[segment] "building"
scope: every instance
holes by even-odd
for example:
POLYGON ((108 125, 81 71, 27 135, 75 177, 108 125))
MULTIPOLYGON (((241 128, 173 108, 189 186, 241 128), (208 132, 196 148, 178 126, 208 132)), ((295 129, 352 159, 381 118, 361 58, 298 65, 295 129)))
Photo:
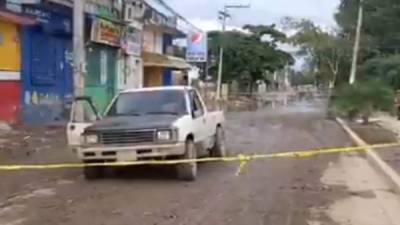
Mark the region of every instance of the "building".
POLYGON ((146 6, 146 10, 144 16, 143 45, 143 60, 144 72, 143 85, 147 87, 152 86, 172 85, 172 78, 173 70, 187 70, 190 66, 185 60, 174 55, 173 40, 177 38, 185 38, 186 34, 181 30, 178 29, 178 14, 175 12, 162 1, 158 0, 145 0, 146 6))
POLYGON ((91 97, 93 101, 96 105, 99 111, 104 111, 108 104, 117 92, 117 81, 123 71, 120 69, 123 58, 121 50, 121 39, 124 26, 121 24, 122 10, 118 10, 110 4, 102 10, 102 14, 95 13, 90 15, 86 20, 86 63, 85 92, 86 95, 91 97))
POLYGON ((0 120, 5 121, 11 124, 14 124, 20 121, 21 111, 21 98, 22 94, 21 71, 21 46, 20 31, 22 26, 31 26, 35 24, 35 20, 20 13, 13 11, 7 8, 12 8, 12 5, 8 5, 8 2, 4 1, 0 1, 0 88, 1 92, 0 99, 0 120))
POLYGON ((146 4, 142 0, 126 0, 124 6, 123 16, 123 20, 126 26, 123 32, 122 45, 122 49, 124 57, 123 66, 122 64, 123 71, 122 76, 119 77, 117 84, 118 90, 133 88, 138 88, 142 87, 143 83, 143 70, 142 51, 142 47, 143 19, 145 11, 146 4))
MULTIPOLYGON (((73 66, 73 23, 72 14, 73 0, 0 0, 0 89, 2 93, 0 97, 0 120, 12 123, 44 124, 58 122, 65 123, 69 117, 71 103, 74 97, 73 66)), ((99 109, 103 111, 116 93, 126 88, 139 88, 145 86, 158 86, 175 84, 176 74, 182 75, 191 66, 184 60, 185 54, 174 46, 174 40, 178 38, 185 39, 189 31, 180 27, 182 17, 161 0, 85 0, 85 50, 86 54, 85 95, 90 96, 99 109)))
POLYGON ((34 124, 38 124, 64 120, 68 117, 69 111, 67 102, 72 100, 73 94, 73 80, 72 57, 72 12, 70 8, 60 5, 44 2, 41 4, 30 4, 22 5, 22 13, 32 17, 38 22, 33 26, 23 26, 21 30, 22 50, 22 81, 23 87, 22 106, 22 116, 23 122, 34 124))
MULTIPOLYGON (((65 0, 19 1, 9 0, 12 4, 12 11, 29 17, 36 21, 34 25, 21 25, 19 34, 21 41, 21 79, 21 94, 20 98, 21 122, 32 124, 40 124, 66 121, 69 117, 70 104, 73 98, 73 58, 72 39, 73 35, 72 12, 73 1, 65 0)), ((94 102, 100 109, 104 109, 106 105, 117 91, 117 79, 123 73, 121 66, 123 59, 121 51, 121 39, 123 30, 125 26, 122 22, 122 3, 117 5, 117 1, 107 0, 87 0, 85 8, 86 57, 87 55, 85 93, 93 98, 94 102)))

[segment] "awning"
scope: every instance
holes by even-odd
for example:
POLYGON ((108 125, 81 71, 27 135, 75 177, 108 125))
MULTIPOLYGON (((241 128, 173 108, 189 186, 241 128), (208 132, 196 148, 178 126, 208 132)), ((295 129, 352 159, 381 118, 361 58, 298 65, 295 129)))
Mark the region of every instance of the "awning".
POLYGON ((5 10, 1 10, 0 8, 0 20, 3 20, 11 22, 16 24, 23 25, 34 25, 36 24, 36 20, 30 17, 21 15, 17 13, 12 12, 5 10))
POLYGON ((190 64, 189 64, 183 59, 176 57, 165 55, 154 53, 147 52, 143 52, 142 56, 143 58, 143 62, 145 67, 163 67, 175 69, 186 69, 190 68, 190 64))

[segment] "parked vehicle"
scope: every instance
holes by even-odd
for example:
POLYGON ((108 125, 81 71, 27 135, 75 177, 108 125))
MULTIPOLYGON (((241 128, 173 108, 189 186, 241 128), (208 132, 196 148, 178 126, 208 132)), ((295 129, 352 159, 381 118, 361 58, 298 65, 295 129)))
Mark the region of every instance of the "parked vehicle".
MULTIPOLYGON (((208 112, 203 100, 194 88, 181 86, 145 88, 124 91, 115 97, 105 111, 105 117, 101 117, 88 97, 77 98, 72 106, 71 119, 67 127, 68 144, 75 149, 79 159, 86 163, 111 162, 119 162, 154 159, 195 159, 199 157, 209 155, 222 157, 226 155, 224 128, 224 116, 222 111, 208 112), (78 118, 78 110, 83 110, 83 118, 78 118)), ((178 177, 184 180, 195 180, 197 173, 197 162, 176 165, 178 177)), ((83 172, 86 179, 93 179, 102 175, 105 167, 85 167, 83 172)))

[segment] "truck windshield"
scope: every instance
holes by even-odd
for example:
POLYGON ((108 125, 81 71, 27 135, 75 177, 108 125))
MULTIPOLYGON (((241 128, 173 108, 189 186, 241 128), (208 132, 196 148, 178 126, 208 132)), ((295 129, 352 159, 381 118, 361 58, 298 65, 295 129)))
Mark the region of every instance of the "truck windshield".
POLYGON ((126 93, 120 94, 109 110, 106 116, 137 116, 149 114, 162 114, 179 115, 186 114, 187 112, 185 97, 184 92, 179 90, 160 90, 158 91, 146 91, 126 93))

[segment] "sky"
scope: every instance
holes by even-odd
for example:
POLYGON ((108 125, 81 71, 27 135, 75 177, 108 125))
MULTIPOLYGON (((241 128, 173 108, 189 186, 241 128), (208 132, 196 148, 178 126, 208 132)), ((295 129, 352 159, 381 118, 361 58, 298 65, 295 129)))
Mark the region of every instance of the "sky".
POLYGON ((217 11, 223 9, 224 4, 250 4, 252 8, 246 9, 231 9, 230 11, 232 18, 228 20, 227 25, 229 27, 240 27, 246 24, 279 24, 282 18, 288 16, 298 18, 307 18, 324 27, 330 27, 335 26, 335 24, 333 16, 339 3, 339 0, 163 0, 167 3, 179 13, 186 18, 196 26, 203 30, 214 30, 222 28, 217 18, 217 11))

